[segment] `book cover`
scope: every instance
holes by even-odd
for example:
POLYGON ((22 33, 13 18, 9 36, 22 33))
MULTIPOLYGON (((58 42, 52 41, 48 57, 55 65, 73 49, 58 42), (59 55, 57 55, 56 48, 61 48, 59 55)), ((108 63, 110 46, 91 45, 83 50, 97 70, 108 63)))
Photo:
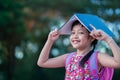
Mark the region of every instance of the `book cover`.
POLYGON ((61 35, 70 35, 71 33, 71 27, 73 22, 77 20, 90 32, 92 31, 92 26, 91 28, 90 23, 92 25, 97 29, 101 29, 102 30, 112 37, 116 37, 115 36, 111 30, 107 27, 101 18, 95 15, 87 14, 80 14, 78 13, 74 14, 60 29, 59 30, 61 35))

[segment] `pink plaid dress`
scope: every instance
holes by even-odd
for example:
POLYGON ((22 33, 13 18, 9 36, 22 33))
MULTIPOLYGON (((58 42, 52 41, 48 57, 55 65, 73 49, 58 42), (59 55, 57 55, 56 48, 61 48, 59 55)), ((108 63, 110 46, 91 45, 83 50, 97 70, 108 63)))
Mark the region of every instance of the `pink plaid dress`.
POLYGON ((79 62, 82 58, 84 56, 76 56, 76 54, 74 54, 70 60, 68 65, 66 65, 66 73, 65 80, 92 80, 92 76, 90 75, 90 71, 89 60, 85 63, 85 67, 83 68, 82 69, 79 65, 79 62))

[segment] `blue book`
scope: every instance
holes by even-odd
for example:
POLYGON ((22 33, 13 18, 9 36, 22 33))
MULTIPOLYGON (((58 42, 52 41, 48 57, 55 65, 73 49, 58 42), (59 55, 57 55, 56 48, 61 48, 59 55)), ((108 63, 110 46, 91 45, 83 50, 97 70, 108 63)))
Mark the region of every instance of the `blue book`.
POLYGON ((95 15, 89 14, 82 14, 76 13, 78 14, 74 14, 63 26, 59 29, 61 35, 67 35, 71 34, 71 27, 73 22, 77 20, 90 32, 94 29, 89 25, 93 25, 96 29, 101 29, 102 30, 112 37, 116 37, 115 36, 111 30, 107 27, 100 17, 99 17, 95 15))

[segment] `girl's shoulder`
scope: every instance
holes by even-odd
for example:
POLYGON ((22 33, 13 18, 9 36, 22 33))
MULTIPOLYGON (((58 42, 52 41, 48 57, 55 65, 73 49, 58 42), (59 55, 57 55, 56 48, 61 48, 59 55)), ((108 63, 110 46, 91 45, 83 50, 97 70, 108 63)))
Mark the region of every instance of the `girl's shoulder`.
POLYGON ((68 65, 70 60, 73 56, 74 54, 75 56, 76 52, 71 52, 66 54, 65 65, 68 65))

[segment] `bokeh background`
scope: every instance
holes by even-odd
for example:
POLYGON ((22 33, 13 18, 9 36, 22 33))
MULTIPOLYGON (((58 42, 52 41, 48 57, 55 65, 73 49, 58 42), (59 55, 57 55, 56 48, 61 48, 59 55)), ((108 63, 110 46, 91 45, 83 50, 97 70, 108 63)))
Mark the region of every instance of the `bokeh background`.
MULTIPOLYGON (((113 32, 116 36, 115 40, 120 47, 120 36, 119 38, 120 32, 120 0, 0 0, 0 80, 64 80, 65 71, 64 68, 58 68, 52 69, 42 68, 37 66, 37 60, 39 56, 39 54, 44 44, 47 39, 47 36, 50 31, 56 28, 60 28, 74 13, 86 13, 93 14, 97 15, 102 18, 110 30, 114 31, 113 32)), ((69 42, 69 36, 60 36, 60 39, 57 40, 53 46, 52 51, 51 49, 50 57, 55 57, 64 54, 73 50, 69 42)), ((105 52, 110 52, 109 48, 103 41, 103 45, 99 43, 97 47, 102 51, 105 52)), ((120 80, 120 69, 115 69, 113 80, 120 80)))

